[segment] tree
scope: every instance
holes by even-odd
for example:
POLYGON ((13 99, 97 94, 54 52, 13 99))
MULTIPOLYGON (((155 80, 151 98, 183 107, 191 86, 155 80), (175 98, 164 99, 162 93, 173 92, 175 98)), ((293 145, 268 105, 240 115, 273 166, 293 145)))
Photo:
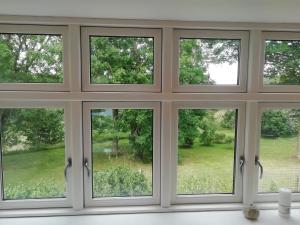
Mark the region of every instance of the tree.
POLYGON ((126 132, 129 130, 130 131, 129 140, 132 147, 133 152, 132 153, 135 158, 141 160, 145 163, 152 162, 153 154, 153 114, 152 110, 144 109, 123 109, 119 114, 119 120, 122 121, 121 124, 122 130, 126 132))
POLYGON ((234 128, 235 124, 236 115, 236 111, 232 110, 227 110, 224 114, 222 118, 221 125, 223 128, 230 129, 234 128))
POLYGON ((98 37, 91 37, 91 82, 94 83, 141 84, 149 84, 153 83, 153 38, 138 38, 98 37))
POLYGON ((203 60, 202 50, 201 49, 200 42, 196 39, 185 39, 180 41, 180 74, 179 78, 180 84, 186 85, 189 84, 212 84, 213 82, 210 78, 206 67, 203 60))
POLYGON ((266 40, 265 55, 265 59, 264 76, 266 84, 289 84, 291 85, 300 84, 300 60, 299 62, 300 54, 300 41, 295 40, 295 41, 291 40, 287 41, 275 40, 266 40))
POLYGON ((199 132, 198 129, 200 121, 206 114, 206 111, 201 109, 180 109, 179 112, 179 121, 178 125, 179 135, 178 133, 179 141, 179 145, 183 146, 184 147, 191 147, 194 143, 195 138, 199 136, 199 132))
POLYGON ((64 115, 63 110, 57 109, 18 109, 16 117, 15 115, 15 120, 14 124, 17 124, 16 128, 18 132, 19 132, 26 137, 26 142, 34 147, 42 145, 55 144, 60 142, 64 140, 64 123, 63 117, 64 115))
POLYGON ((287 136, 296 135, 298 131, 297 123, 295 123, 290 115, 290 112, 287 110, 267 110, 263 112, 261 124, 261 135, 267 137, 276 137, 287 136))
POLYGON ((62 55, 63 53, 62 40, 60 36, 52 35, 36 35, 14 34, 0 34, 0 82, 25 83, 55 83, 62 82, 63 78, 63 72, 62 55))
POLYGON ((201 127, 200 140, 203 144, 203 145, 208 146, 212 145, 215 139, 217 126, 214 117, 214 113, 212 112, 208 112, 201 120, 199 125, 200 129, 201 127))

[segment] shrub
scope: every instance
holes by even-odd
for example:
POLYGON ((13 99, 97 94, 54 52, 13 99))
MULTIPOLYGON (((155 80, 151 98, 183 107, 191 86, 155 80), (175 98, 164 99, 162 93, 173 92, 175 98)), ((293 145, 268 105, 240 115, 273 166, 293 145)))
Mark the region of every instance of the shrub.
POLYGON ((49 198, 55 198, 64 197, 64 188, 52 179, 49 179, 45 180, 41 179, 41 180, 34 182, 26 184, 8 184, 4 186, 4 198, 9 200, 10 199, 28 199, 49 198))
POLYGON ((225 139, 227 138, 225 134, 223 133, 215 133, 214 141, 212 141, 216 144, 221 144, 225 143, 225 139))
POLYGON ((150 195, 151 193, 150 189, 147 182, 147 179, 143 173, 133 170, 127 167, 123 167, 119 166, 119 167, 107 169, 99 172, 94 172, 93 176, 93 180, 94 196, 101 197, 111 197, 115 196, 118 197, 135 196, 150 195))

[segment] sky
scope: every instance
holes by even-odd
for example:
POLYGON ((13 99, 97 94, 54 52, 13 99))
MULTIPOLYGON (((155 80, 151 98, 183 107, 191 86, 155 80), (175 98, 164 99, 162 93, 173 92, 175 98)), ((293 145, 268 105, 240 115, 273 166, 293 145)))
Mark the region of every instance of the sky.
POLYGON ((238 68, 238 63, 234 63, 230 65, 229 63, 217 64, 212 64, 210 63, 208 67, 208 71, 210 75, 210 78, 216 82, 216 84, 237 84, 238 68))

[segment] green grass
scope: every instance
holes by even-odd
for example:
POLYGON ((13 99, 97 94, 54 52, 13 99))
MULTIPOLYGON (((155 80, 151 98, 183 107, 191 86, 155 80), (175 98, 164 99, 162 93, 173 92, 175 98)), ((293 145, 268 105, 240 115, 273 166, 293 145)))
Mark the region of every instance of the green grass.
MULTIPOLYGON (((178 176, 177 193, 182 194, 223 193, 231 193, 233 190, 233 144, 217 144, 210 146, 204 146, 197 142, 190 148, 179 148, 178 163, 178 176)), ((18 152, 3 155, 4 181, 5 192, 12 190, 17 191, 23 187, 23 192, 27 192, 27 197, 37 198, 42 197, 51 197, 51 196, 43 194, 38 190, 34 193, 27 190, 37 184, 42 186, 43 191, 48 185, 56 185, 52 197, 58 197, 64 195, 65 187, 65 183, 63 174, 64 166, 64 148, 57 146, 53 148, 41 150, 18 152)), ((299 191, 300 160, 296 156, 296 149, 297 141, 295 136, 290 138, 267 139, 261 138, 261 150, 260 157, 265 169, 265 175, 263 179, 259 181, 259 191, 264 192, 277 191, 279 187, 284 186, 292 188, 295 191, 299 191)), ((130 147, 128 139, 121 139, 119 142, 120 149, 118 155, 114 154, 105 153, 103 149, 111 147, 111 141, 106 140, 93 143, 93 171, 103 171, 106 169, 125 166, 144 174, 147 179, 150 188, 152 185, 152 164, 146 164, 133 158, 130 153, 130 147)))

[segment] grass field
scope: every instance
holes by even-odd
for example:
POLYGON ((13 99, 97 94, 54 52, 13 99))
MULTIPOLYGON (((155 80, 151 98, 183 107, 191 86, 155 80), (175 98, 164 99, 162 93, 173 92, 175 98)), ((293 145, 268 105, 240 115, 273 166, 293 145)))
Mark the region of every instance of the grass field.
MULTIPOLYGON (((64 148, 60 146, 45 150, 20 152, 7 154, 3 155, 4 179, 4 195, 7 199, 14 198, 21 198, 26 195, 33 198, 42 197, 63 197, 65 189, 63 172, 64 166, 64 148), (43 194, 31 192, 30 188, 37 188, 40 184, 42 189, 49 192, 47 195, 43 194), (52 184, 53 190, 48 189, 52 184)), ((233 144, 217 144, 210 146, 203 146, 199 143, 195 143, 193 147, 188 149, 180 148, 179 153, 178 178, 177 191, 180 194, 190 194, 213 193, 219 192, 226 193, 231 193, 233 189, 233 144)), ((261 160, 264 166, 265 176, 259 183, 259 191, 264 192, 277 191, 279 187, 284 186, 290 187, 295 191, 299 191, 300 160, 296 156, 296 138, 279 138, 277 139, 261 139, 261 160)), ((93 170, 98 171, 119 166, 126 166, 136 171, 139 171, 144 174, 148 181, 150 187, 152 183, 152 165, 143 163, 133 159, 127 154, 119 154, 118 156, 107 154, 103 150, 111 145, 110 141, 93 144, 93 170)), ((129 144, 127 138, 120 140, 120 152, 128 150, 129 144)))

